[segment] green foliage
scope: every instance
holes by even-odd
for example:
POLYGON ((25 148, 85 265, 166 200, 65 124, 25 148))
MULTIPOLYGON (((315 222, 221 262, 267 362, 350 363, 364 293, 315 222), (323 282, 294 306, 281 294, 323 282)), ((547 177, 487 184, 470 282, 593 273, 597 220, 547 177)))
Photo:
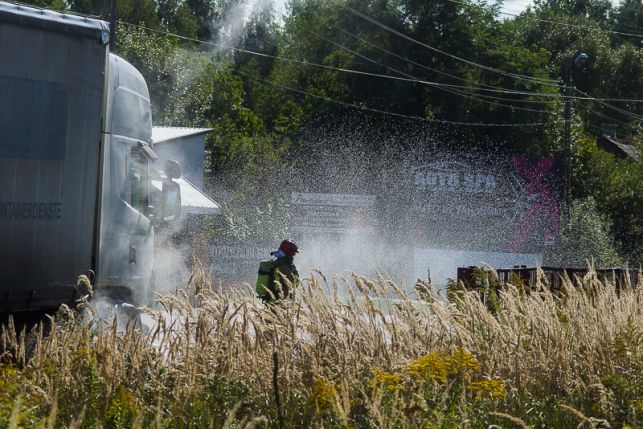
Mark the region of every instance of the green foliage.
POLYGON ((264 199, 250 200, 243 202, 237 202, 228 206, 224 206, 224 226, 215 230, 214 236, 218 238, 242 240, 251 240, 263 242, 274 242, 289 236, 290 215, 289 208, 286 201, 279 199, 262 198, 264 199))
MULTIPOLYGON (((432 3, 409 1, 396 2, 331 1, 293 1, 291 15, 286 19, 283 56, 344 68, 450 84, 466 85, 474 92, 479 84, 498 85, 517 90, 534 90, 554 93, 556 89, 533 82, 529 83, 474 68, 398 37, 341 8, 345 4, 382 22, 393 29, 439 49, 512 73, 541 76, 549 55, 546 51, 516 46, 511 33, 503 30, 495 19, 494 7, 445 2, 432 3)), ((274 76, 287 79, 286 85, 345 102, 409 115, 439 119, 470 122, 473 117, 482 122, 530 122, 536 120, 549 120, 556 107, 552 104, 537 115, 534 111, 507 108, 499 102, 482 97, 459 97, 447 88, 408 83, 374 77, 352 75, 333 70, 301 66, 295 63, 285 62, 275 64, 274 76)), ((511 140, 544 144, 543 133, 534 129, 467 129, 466 134, 457 128, 444 128, 444 138, 463 148, 483 144, 514 151, 518 149, 511 140)), ((342 115, 347 108, 318 99, 307 99, 300 103, 324 116, 335 118, 342 115)))
POLYGON ((89 428, 170 427, 278 427, 279 421, 272 375, 271 355, 276 350, 280 357, 277 376, 285 427, 416 427, 439 428, 508 426, 565 428, 592 423, 599 427, 640 427, 643 389, 643 336, 639 289, 630 288, 619 291, 586 277, 586 287, 567 288, 564 299, 555 299, 546 289, 523 295, 515 288, 507 288, 494 316, 481 305, 476 292, 462 292, 458 306, 437 299, 422 302, 399 296, 399 287, 383 277, 370 282, 357 277, 336 293, 340 296, 355 287, 353 300, 372 305, 356 305, 325 293, 330 284, 304 278, 302 293, 290 304, 268 308, 256 300, 252 291, 213 289, 206 279, 197 275, 191 289, 160 298, 165 313, 146 312, 160 323, 147 333, 131 324, 121 332, 111 320, 84 319, 68 309, 54 318, 51 332, 20 337, 3 328, 4 353, 0 357, 0 422, 3 427, 85 427, 89 428), (384 316, 367 295, 375 291, 383 302, 395 296, 395 305, 384 316), (20 368, 5 363, 19 358, 23 364, 20 368), (198 307, 191 296, 198 290, 198 307))
POLYGON ((24 373, 11 365, 0 364, 0 427, 9 427, 12 423, 22 426, 33 426, 39 422, 38 413, 38 404, 43 399, 40 392, 32 392, 26 389, 27 379, 24 373))
POLYGON ((216 73, 211 77, 207 72, 212 65, 205 55, 176 45, 170 38, 150 37, 147 31, 123 25, 119 33, 118 54, 125 58, 140 71, 146 80, 153 103, 154 124, 163 125, 188 126, 203 123, 206 119, 203 111, 206 107, 208 98, 212 96, 211 80, 217 78, 216 73))
MULTIPOLYGON (((479 293, 487 309, 491 314, 496 315, 499 310, 499 300, 498 293, 500 286, 498 275, 494 270, 483 267, 474 267, 472 275, 474 284, 466 286, 461 282, 450 279, 447 286, 447 299, 457 306, 463 305, 462 299, 468 290, 474 290, 479 293)), ((511 284, 515 286, 520 286, 520 283, 516 282, 511 284)))
POLYGON ((616 427, 623 427, 631 422, 642 422, 643 415, 643 333, 633 320, 629 319, 622 329, 617 335, 613 344, 616 360, 615 364, 622 370, 618 371, 614 370, 601 377, 599 384, 588 386, 584 396, 584 408, 590 410, 592 415, 616 422, 616 427))
POLYGON ((619 249, 629 263, 635 267, 643 264, 643 204, 643 163, 629 159, 621 160, 599 148, 594 139, 586 138, 580 140, 577 146, 577 165, 573 176, 574 192, 578 198, 592 198, 594 202, 592 207, 599 212, 601 217, 606 218, 612 224, 610 229, 617 240, 619 249))
POLYGON ((595 201, 591 197, 583 200, 574 200, 568 213, 564 214, 561 220, 562 227, 560 241, 548 257, 544 265, 551 264, 555 266, 584 267, 589 263, 593 263, 598 267, 614 267, 620 265, 622 261, 619 256, 611 231, 611 226, 608 218, 599 212, 595 201))
POLYGON ((4 427, 8 426, 9 419, 12 411, 12 401, 19 395, 20 389, 19 371, 12 367, 8 366, 2 366, 0 369, 1 378, 0 379, 0 399, 3 405, 0 411, 0 424, 4 427))
POLYGON ((68 9, 67 4, 62 0, 32 0, 24 3, 26 3, 39 7, 56 10, 63 11, 68 9))
POLYGON ((114 429, 124 429, 132 427, 134 419, 140 411, 137 398, 133 392, 121 385, 116 390, 109 402, 107 410, 104 417, 106 427, 114 429))
POLYGON ((253 392, 239 380, 216 376, 208 378, 207 387, 182 401, 178 401, 171 404, 164 422, 168 427, 225 427, 230 413, 251 414, 260 414, 261 410, 257 409, 257 403, 253 403, 253 392))
MULTIPOLYGON (((159 28, 160 23, 159 18, 156 12, 156 5, 154 0, 118 0, 117 5, 117 15, 120 20, 136 24, 140 24, 155 28, 159 28)), ((104 19, 109 19, 111 12, 111 0, 69 0, 67 4, 72 11, 91 15, 104 17, 104 19)))
POLYGON ((61 418, 71 421, 77 416, 80 410, 84 411, 86 421, 89 427, 94 427, 101 418, 101 412, 104 405, 104 397, 100 378, 98 372, 98 364, 96 351, 82 345, 74 354, 72 364, 82 375, 81 379, 82 383, 78 386, 67 386, 67 392, 73 400, 71 401, 63 401, 61 405, 61 418))
POLYGON ((157 13, 161 23, 168 31, 192 38, 198 38, 199 22, 196 12, 190 7, 188 3, 175 0, 157 0, 157 13))

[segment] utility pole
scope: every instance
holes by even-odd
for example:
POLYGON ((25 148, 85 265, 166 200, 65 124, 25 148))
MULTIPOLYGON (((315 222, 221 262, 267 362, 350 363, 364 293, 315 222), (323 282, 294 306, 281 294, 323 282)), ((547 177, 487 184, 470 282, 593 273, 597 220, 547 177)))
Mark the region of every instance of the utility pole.
POLYGON ((116 47, 117 15, 117 0, 111 0, 110 26, 110 51, 114 52, 116 47))
POLYGON ((572 114, 573 92, 573 76, 575 68, 580 68, 586 64, 589 58, 587 54, 583 53, 578 53, 568 58, 563 65, 563 74, 565 86, 564 117, 564 146, 565 168, 564 175, 565 185, 565 190, 564 197, 566 210, 569 210, 571 202, 571 184, 572 162, 572 145, 571 126, 572 114))
POLYGON ((572 78, 573 58, 569 58, 565 63, 564 68, 565 95, 564 108, 564 155, 565 159, 564 174, 564 197, 565 209, 568 210, 571 202, 571 167, 572 150, 571 127, 572 105, 572 78))

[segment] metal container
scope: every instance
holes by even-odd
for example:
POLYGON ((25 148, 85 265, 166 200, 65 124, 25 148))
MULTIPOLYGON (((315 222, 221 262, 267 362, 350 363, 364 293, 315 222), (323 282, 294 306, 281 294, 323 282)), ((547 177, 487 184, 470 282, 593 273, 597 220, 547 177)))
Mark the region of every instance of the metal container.
POLYGON ((105 119, 106 67, 108 55, 108 24, 102 21, 0 2, 0 311, 17 311, 53 307, 76 298, 75 279, 96 265, 99 177, 101 170, 102 123, 105 119))

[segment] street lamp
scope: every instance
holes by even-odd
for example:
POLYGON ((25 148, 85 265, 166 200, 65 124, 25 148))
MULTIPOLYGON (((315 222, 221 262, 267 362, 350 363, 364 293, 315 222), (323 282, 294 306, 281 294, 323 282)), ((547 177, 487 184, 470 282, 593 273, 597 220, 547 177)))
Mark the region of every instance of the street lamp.
POLYGON ((564 128, 565 150, 565 205, 568 210, 571 200, 571 180, 572 158, 571 120, 572 114, 573 80, 574 70, 582 68, 587 63, 589 59, 588 55, 584 53, 578 53, 568 58, 563 65, 563 73, 565 84, 564 128))

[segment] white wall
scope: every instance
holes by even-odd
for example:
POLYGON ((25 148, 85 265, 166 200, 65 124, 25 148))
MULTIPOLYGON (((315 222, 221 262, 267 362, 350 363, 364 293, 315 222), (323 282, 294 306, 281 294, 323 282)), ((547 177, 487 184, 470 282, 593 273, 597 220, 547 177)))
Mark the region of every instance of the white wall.
POLYGON ((198 189, 203 190, 204 182, 204 157, 205 135, 198 135, 156 144, 153 150, 159 155, 159 159, 153 163, 154 167, 163 171, 165 160, 172 159, 180 162, 182 175, 195 185, 198 189))

